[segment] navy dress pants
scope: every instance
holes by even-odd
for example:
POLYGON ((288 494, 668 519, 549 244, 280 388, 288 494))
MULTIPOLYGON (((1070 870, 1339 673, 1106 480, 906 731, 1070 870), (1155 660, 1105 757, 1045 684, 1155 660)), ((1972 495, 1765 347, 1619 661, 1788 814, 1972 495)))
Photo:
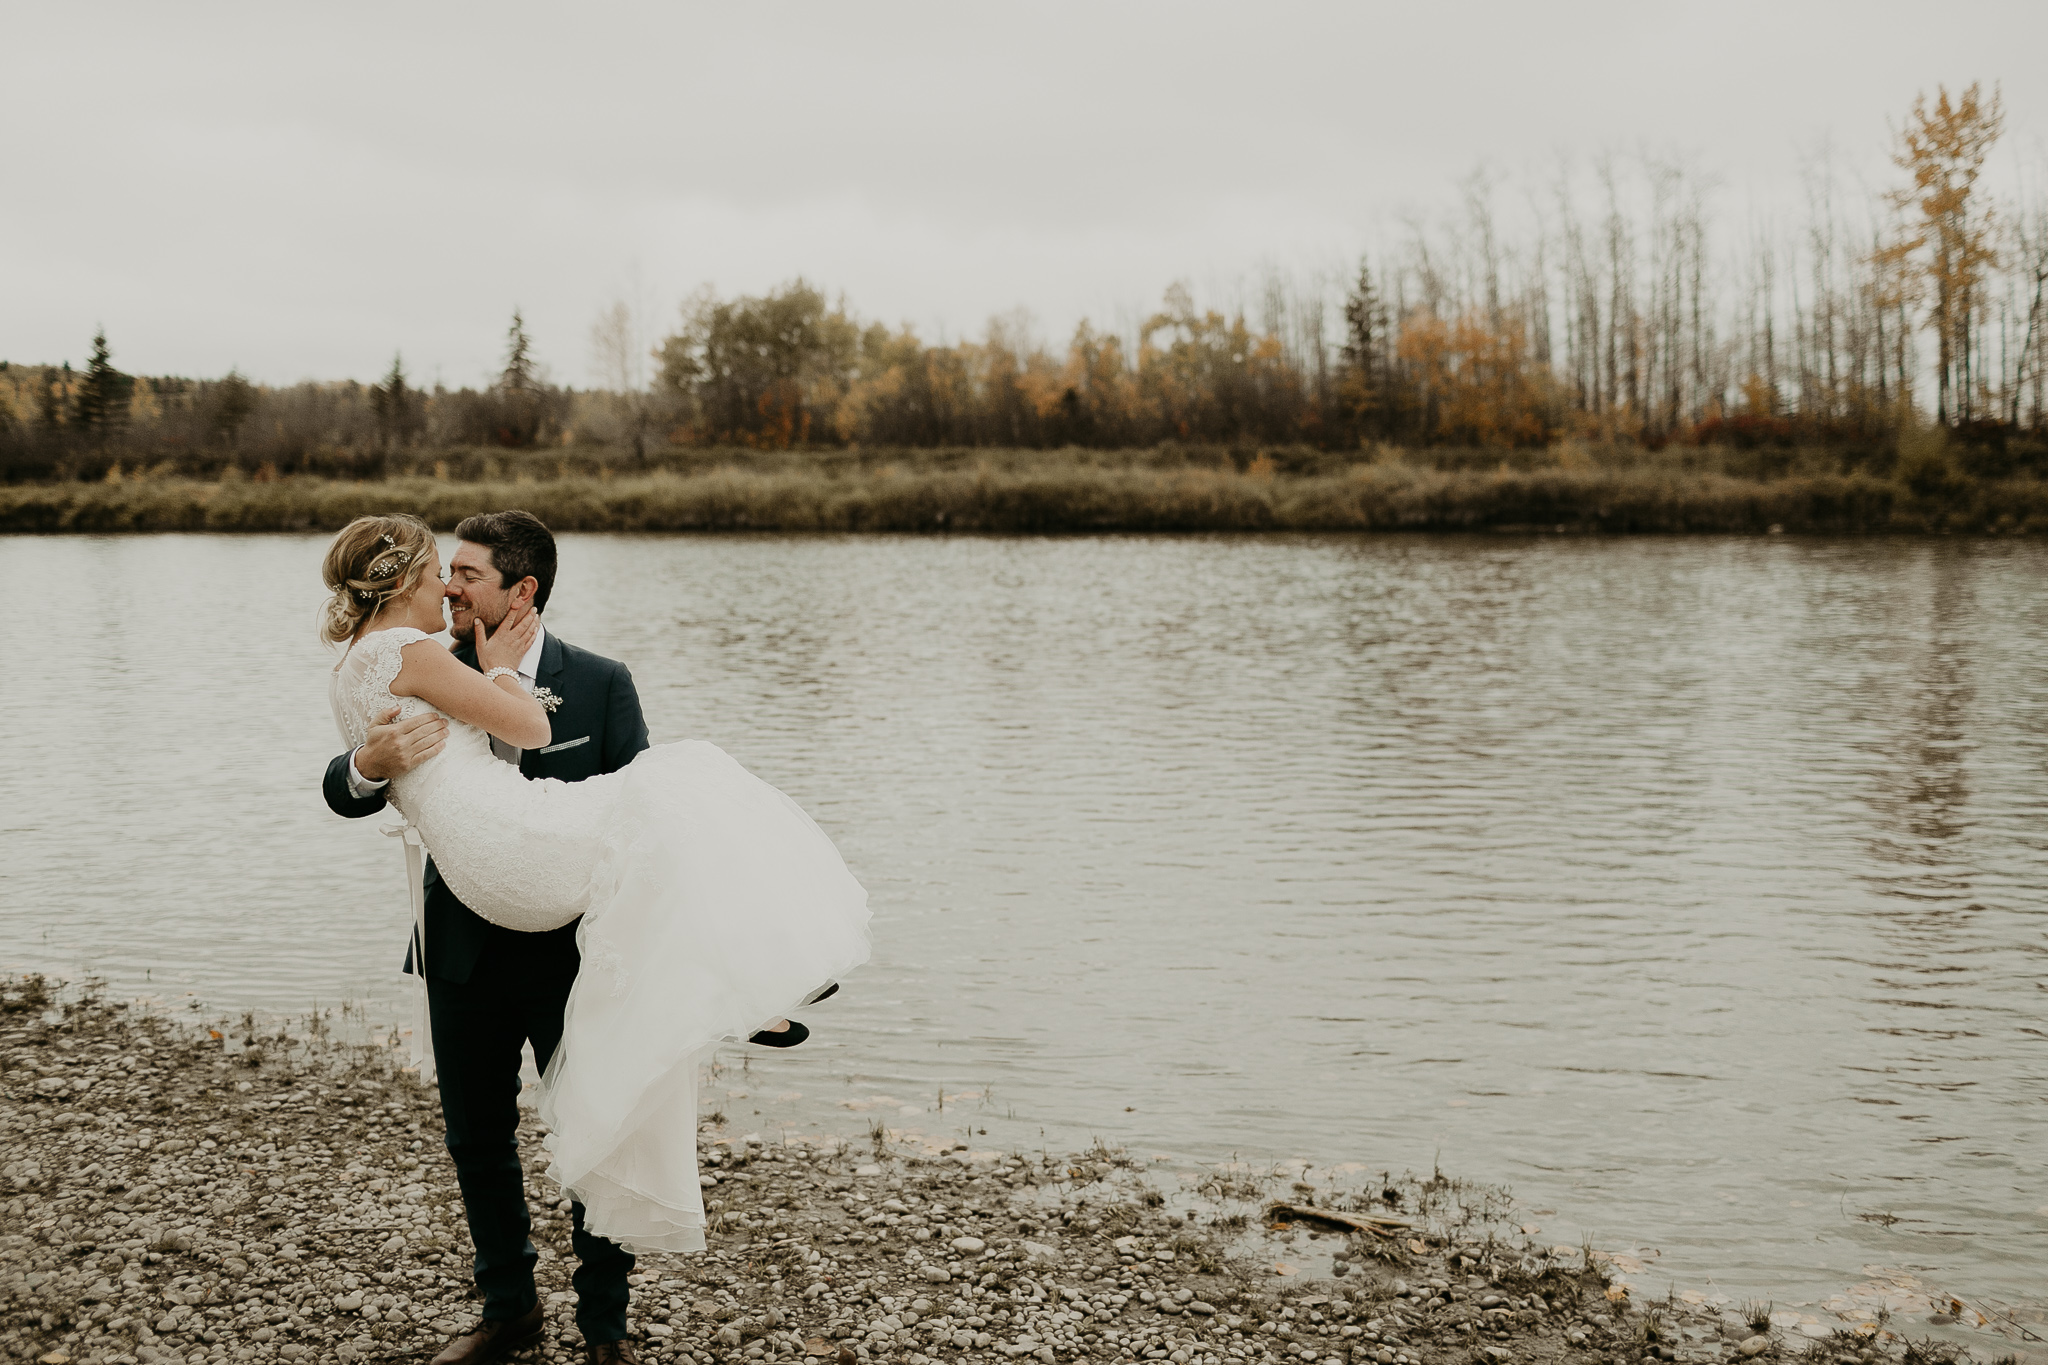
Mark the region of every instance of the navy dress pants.
MULTIPOLYGON (((535 960, 498 940, 487 947, 467 982, 458 984, 428 975, 429 1007, 448 1151, 453 1159, 475 1251, 474 1278, 484 1297, 482 1316, 489 1321, 516 1318, 538 1302, 533 1270, 538 1258, 532 1240, 517 1133, 522 1043, 529 1042, 543 1072, 562 1035, 564 1009, 575 978, 576 959, 535 960)), ((572 1247, 580 1262, 572 1280, 577 1296, 576 1320, 586 1342, 596 1344, 627 1337, 628 1275, 636 1262, 632 1254, 609 1240, 585 1231, 583 1205, 572 1204, 572 1247)))

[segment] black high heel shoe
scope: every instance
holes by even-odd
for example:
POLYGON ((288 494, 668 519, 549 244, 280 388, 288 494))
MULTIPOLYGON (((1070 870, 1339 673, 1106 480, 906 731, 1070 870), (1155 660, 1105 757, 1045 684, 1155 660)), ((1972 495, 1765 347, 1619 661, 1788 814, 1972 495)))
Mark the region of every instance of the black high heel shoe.
POLYGON ((779 1031, 762 1030, 752 1034, 748 1041, 765 1046, 781 1048, 795 1047, 805 1041, 810 1035, 808 1028, 799 1021, 789 1020, 785 1028, 779 1031))
POLYGON ((838 993, 841 984, 834 980, 799 1003, 806 1006, 820 1002, 838 993))

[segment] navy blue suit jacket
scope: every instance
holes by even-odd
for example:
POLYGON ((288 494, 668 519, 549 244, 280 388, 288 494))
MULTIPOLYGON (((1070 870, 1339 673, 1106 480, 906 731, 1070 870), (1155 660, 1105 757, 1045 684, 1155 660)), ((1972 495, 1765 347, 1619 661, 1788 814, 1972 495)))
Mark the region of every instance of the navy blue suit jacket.
MULTIPOLYGON (((650 744, 635 685, 625 665, 571 645, 549 631, 545 635, 534 683, 562 699, 550 717, 551 737, 549 745, 524 751, 519 767, 525 777, 574 781, 621 769, 650 744)), ((574 922, 546 933, 523 933, 492 924, 464 906, 441 879, 429 859, 426 868, 425 928, 433 950, 426 957, 430 975, 457 983, 467 982, 488 945, 537 965, 557 962, 570 973, 579 965, 574 922)), ((349 819, 375 815, 387 806, 382 790, 360 799, 350 794, 347 778, 350 753, 343 753, 329 762, 322 791, 332 811, 349 819)), ((458 648, 456 656, 472 668, 477 667, 473 645, 458 648)), ((404 970, 413 971, 413 956, 409 948, 404 970)))

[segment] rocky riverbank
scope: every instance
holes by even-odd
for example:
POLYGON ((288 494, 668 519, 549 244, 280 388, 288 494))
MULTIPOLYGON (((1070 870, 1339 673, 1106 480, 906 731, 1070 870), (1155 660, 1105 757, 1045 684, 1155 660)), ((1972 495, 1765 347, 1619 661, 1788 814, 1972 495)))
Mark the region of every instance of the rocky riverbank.
MULTIPOLYGON (((1766 1361, 1798 1351, 1817 1365, 1954 1359, 1955 1349, 1903 1342, 1879 1315, 1823 1337, 1780 1338, 1764 1305, 1740 1311, 1678 1296, 1642 1303, 1593 1252, 1541 1246, 1498 1223, 1489 1194, 1448 1180, 1347 1179, 1227 1168, 1168 1184, 1121 1151, 1003 1153, 890 1138, 764 1141, 723 1131, 713 1115, 700 1137, 714 1235, 705 1257, 643 1257, 634 1278, 633 1322, 645 1357, 659 1361, 1165 1361, 1180 1365, 1289 1361, 1418 1365, 1766 1361)), ((423 1360, 476 1316, 467 1238, 434 1097, 386 1046, 338 1042, 317 1017, 300 1030, 259 1031, 88 999, 59 1002, 31 977, 0 993, 0 1359, 108 1363, 423 1360)), ((527 1360, 578 1361, 565 1201, 537 1175, 530 1182, 549 1332, 527 1360)))

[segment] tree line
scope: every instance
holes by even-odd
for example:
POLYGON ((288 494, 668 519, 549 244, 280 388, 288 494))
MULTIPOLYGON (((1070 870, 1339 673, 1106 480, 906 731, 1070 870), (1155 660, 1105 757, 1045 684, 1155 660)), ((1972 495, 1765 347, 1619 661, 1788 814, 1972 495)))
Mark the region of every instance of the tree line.
POLYGON ((523 320, 515 311, 496 382, 475 389, 417 388, 397 358, 379 382, 257 386, 233 373, 209 382, 122 375, 101 334, 84 369, 0 364, 0 462, 11 480, 101 476, 116 464, 377 478, 401 452, 464 446, 606 446, 643 465, 657 447, 1146 447, 1166 443, 1305 446, 1327 451, 1391 448, 1539 449, 1572 442, 1655 450, 1675 444, 1753 450, 1826 447, 1848 468, 1885 465, 1902 430, 1928 421, 1949 432, 1987 473, 2048 472, 2048 203, 1995 203, 1980 181, 2005 117, 1998 96, 1975 86, 1918 100, 1896 132, 1894 186, 1860 203, 1819 171, 1798 228, 1717 242, 1704 182, 1674 164, 1596 165, 1593 208, 1568 177, 1531 195, 1525 230, 1509 231, 1495 210, 1496 187, 1475 177, 1451 221, 1417 226, 1334 288, 1270 278, 1248 298, 1203 304, 1186 284, 1170 286, 1156 312, 1119 331, 1082 322, 1061 348, 1039 343, 1021 318, 996 318, 978 339, 942 345, 867 319, 803 278, 756 296, 693 295, 671 333, 647 348, 623 303, 601 312, 589 340, 604 383, 581 391, 542 378, 523 320))
POLYGON ((349 381, 271 387, 253 383, 235 371, 215 380, 130 375, 115 368, 105 331, 95 333, 85 367, 0 363, 0 467, 10 482, 104 476, 123 467, 214 478, 229 472, 265 477, 306 473, 355 478, 382 478, 392 454, 415 449, 472 446, 527 448, 560 439, 577 395, 541 378, 523 317, 515 310, 507 336, 505 365, 494 383, 478 388, 419 388, 397 354, 385 376, 370 385, 349 381))

